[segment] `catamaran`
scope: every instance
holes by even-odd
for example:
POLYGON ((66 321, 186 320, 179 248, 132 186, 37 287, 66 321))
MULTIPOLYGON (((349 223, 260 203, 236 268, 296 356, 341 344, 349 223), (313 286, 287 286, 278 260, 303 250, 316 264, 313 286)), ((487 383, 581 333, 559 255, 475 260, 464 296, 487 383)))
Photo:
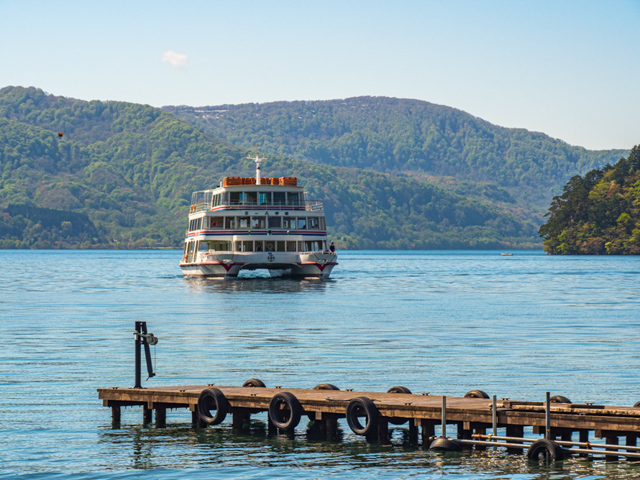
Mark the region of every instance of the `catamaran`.
POLYGON ((262 157, 255 155, 256 177, 226 177, 221 180, 217 188, 193 192, 183 254, 180 266, 185 276, 211 277, 235 277, 243 270, 267 269, 271 276, 287 276, 328 278, 337 261, 337 255, 327 243, 327 238, 323 202, 318 200, 307 201, 303 186, 298 185, 297 177, 262 178, 260 172, 262 157))

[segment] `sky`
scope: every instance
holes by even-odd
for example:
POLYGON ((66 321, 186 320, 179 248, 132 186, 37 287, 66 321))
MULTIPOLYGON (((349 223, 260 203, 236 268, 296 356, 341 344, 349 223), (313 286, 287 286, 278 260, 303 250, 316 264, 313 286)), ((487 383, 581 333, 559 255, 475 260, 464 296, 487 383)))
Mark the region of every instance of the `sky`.
POLYGON ((52 94, 86 100, 114 100, 154 105, 185 105, 196 106, 300 100, 326 100, 368 95, 416 99, 457 108, 495 124, 541 132, 587 149, 628 149, 640 142, 640 0, 338 0, 254 0, 200 1, 126 0, 54 1, 0 0, 0 86, 34 86, 52 94))

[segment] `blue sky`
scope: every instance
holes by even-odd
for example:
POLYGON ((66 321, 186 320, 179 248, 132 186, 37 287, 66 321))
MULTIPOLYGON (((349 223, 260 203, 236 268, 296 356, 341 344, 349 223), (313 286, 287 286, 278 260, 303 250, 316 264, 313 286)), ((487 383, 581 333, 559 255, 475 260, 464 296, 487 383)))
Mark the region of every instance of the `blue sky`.
POLYGON ((288 100, 323 100, 365 95, 413 98, 454 107, 501 126, 525 128, 592 149, 628 148, 640 143, 640 0, 522 0, 302 1, 267 0, 201 1, 59 1, 0 0, 0 88, 9 85, 34 86, 53 94, 82 99, 117 100, 155 105, 211 105, 288 100))

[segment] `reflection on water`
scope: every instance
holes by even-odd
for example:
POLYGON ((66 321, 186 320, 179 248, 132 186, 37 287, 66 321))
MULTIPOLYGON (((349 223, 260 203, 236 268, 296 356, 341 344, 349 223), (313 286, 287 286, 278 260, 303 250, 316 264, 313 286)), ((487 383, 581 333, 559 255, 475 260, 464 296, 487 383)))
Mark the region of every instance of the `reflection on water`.
POLYGON ((285 294, 311 292, 324 292, 328 285, 336 281, 329 279, 316 279, 312 278, 300 279, 281 277, 247 276, 234 278, 211 278, 183 277, 185 283, 192 291, 200 293, 204 292, 213 293, 225 293, 248 292, 270 294, 285 294))
POLYGON ((197 473, 189 472, 189 478, 207 478, 223 468, 235 473, 244 468, 270 468, 275 472, 293 467, 298 469, 298 478, 316 478, 327 475, 350 478, 359 478, 370 475, 379 476, 435 478, 444 477, 474 479, 531 479, 602 478, 635 479, 640 471, 640 467, 630 463, 610 463, 602 461, 587 461, 575 458, 551 465, 529 463, 524 455, 507 454, 505 449, 480 451, 469 450, 457 453, 434 453, 420 446, 409 446, 401 442, 408 432, 402 428, 393 428, 391 445, 372 444, 350 435, 343 441, 332 442, 315 439, 309 428, 299 428, 294 438, 283 435, 267 435, 264 421, 254 421, 250 431, 238 432, 225 425, 203 429, 195 429, 188 425, 178 424, 162 429, 133 426, 117 430, 106 430, 99 434, 99 443, 109 450, 106 456, 137 469, 199 469, 197 473), (181 454, 186 450, 190 451, 188 456, 181 454))

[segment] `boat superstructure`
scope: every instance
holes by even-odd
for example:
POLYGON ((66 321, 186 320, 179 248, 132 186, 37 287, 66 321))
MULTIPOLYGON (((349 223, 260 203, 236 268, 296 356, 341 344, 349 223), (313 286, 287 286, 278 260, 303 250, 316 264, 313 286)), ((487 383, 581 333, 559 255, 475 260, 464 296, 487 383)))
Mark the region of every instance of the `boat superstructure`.
POLYGON ((193 192, 183 254, 180 266, 185 276, 222 277, 235 277, 242 270, 268 269, 272 276, 284 275, 327 278, 336 264, 337 254, 328 249, 323 201, 307 201, 303 187, 299 185, 296 177, 262 178, 260 172, 261 158, 256 154, 256 177, 224 177, 215 189, 193 192))

